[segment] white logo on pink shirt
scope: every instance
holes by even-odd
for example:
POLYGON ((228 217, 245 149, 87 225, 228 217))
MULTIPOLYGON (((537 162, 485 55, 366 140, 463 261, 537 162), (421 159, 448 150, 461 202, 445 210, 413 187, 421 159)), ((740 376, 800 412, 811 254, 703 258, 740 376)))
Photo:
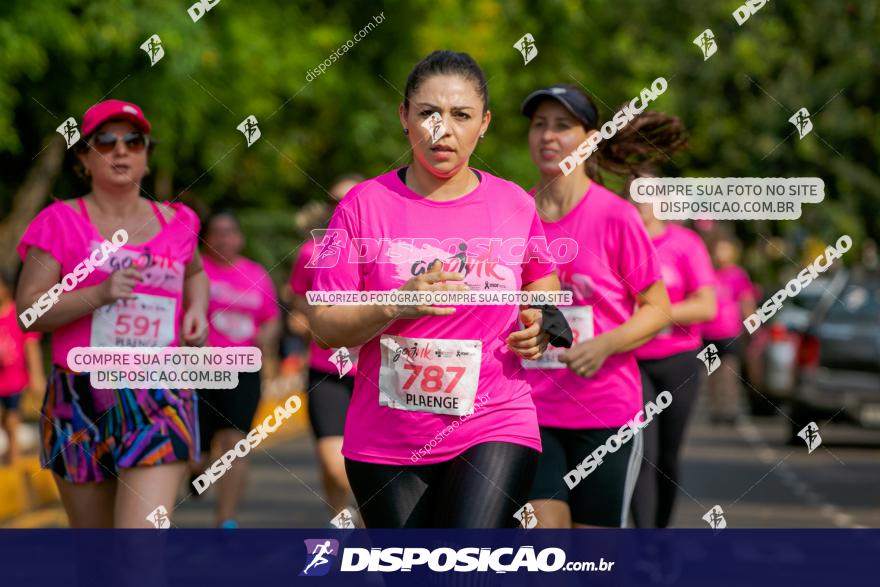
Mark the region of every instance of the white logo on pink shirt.
POLYGON ((262 299, 260 293, 254 290, 242 291, 229 283, 215 281, 210 283, 210 294, 211 298, 219 303, 250 309, 258 309, 262 304, 262 299))
POLYGON ((221 333, 231 340, 236 341, 241 341, 249 339, 254 336, 256 332, 253 320, 249 315, 243 313, 227 310, 223 310, 214 313, 211 318, 211 324, 221 333))
POLYGON ((468 256, 465 248, 453 255, 441 249, 427 245, 417 248, 405 241, 391 241, 388 250, 388 256, 393 259, 406 259, 406 261, 395 263, 395 277, 404 283, 413 277, 428 272, 432 263, 436 260, 440 260, 443 271, 465 273, 464 283, 474 289, 517 290, 516 280, 513 270, 506 266, 483 258, 468 256))
POLYGON ((595 284, 589 275, 576 273, 572 273, 564 277, 564 288, 572 291, 573 297, 574 304, 584 303, 592 299, 597 289, 595 284))
MULTIPOLYGON (((95 268, 103 272, 110 273, 132 267, 139 269, 143 280, 142 285, 172 291, 181 291, 183 284, 184 264, 167 254, 160 254, 148 247, 144 247, 144 250, 140 252, 122 248, 111 254, 108 262, 95 268)), ((89 245, 92 250, 100 245, 94 241, 89 245)))

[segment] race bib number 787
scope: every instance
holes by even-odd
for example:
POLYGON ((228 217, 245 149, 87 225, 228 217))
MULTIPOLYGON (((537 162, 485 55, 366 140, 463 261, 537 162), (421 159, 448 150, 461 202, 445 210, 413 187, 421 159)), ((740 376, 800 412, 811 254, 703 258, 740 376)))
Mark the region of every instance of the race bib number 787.
POLYGON ((481 364, 481 341, 410 338, 401 336, 383 335, 380 339, 381 362, 379 384, 379 405, 407 411, 418 411, 459 416, 472 414, 481 364))

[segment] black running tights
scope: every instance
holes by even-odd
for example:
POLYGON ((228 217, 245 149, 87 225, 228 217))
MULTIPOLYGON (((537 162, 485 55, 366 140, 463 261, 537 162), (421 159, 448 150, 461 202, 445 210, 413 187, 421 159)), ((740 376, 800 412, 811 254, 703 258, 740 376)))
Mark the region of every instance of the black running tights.
POLYGON ((496 528, 515 527, 518 523, 513 514, 525 504, 536 470, 539 453, 531 448, 504 442, 488 442, 473 446, 449 461, 426 465, 381 465, 346 459, 346 472, 367 528, 431 527, 436 528, 496 528))

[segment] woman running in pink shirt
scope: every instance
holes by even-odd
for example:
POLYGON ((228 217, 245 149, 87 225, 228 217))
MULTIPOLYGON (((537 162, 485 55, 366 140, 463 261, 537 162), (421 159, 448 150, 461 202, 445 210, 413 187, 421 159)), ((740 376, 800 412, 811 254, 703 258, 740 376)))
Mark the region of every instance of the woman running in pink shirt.
MULTIPOLYGON (((346 422, 343 448, 348 476, 366 527, 509 527, 517 524, 514 514, 525 505, 541 445, 534 406, 519 360, 539 358, 550 338, 541 331, 543 312, 509 305, 449 306, 338 305, 310 307, 310 322, 319 345, 335 348, 361 346, 355 388, 346 422)), ((416 65, 408 78, 398 115, 413 152, 412 164, 364 182, 353 188, 337 207, 315 260, 320 265, 313 289, 323 291, 375 291, 558 290, 555 266, 545 247, 527 247, 545 237, 531 197, 514 184, 468 166, 469 159, 490 122, 486 79, 478 64, 467 54, 438 50, 416 65)))
POLYGON ((633 350, 668 324, 669 302, 660 274, 656 253, 633 205, 604 187, 600 169, 627 174, 634 154, 649 159, 661 155, 656 149, 673 152, 680 146, 681 126, 677 119, 651 111, 633 120, 611 139, 603 141, 601 149, 564 176, 559 163, 602 126, 595 104, 576 86, 560 84, 532 92, 522 104, 522 113, 531 119, 528 138, 531 155, 541 177, 532 191, 548 240, 570 236, 578 243, 577 256, 557 267, 563 288, 573 292, 573 306, 562 308, 576 336, 571 350, 550 348, 539 361, 524 362, 537 409, 543 450, 530 496, 540 528, 624 527, 641 457, 641 438, 637 424, 644 421, 641 381, 633 350), (651 145, 642 137, 651 136, 651 145))
MULTIPOLYGON (((670 296, 672 324, 635 351, 643 381, 644 401, 654 401, 659 393, 668 391, 673 395, 671 403, 644 432, 645 453, 633 500, 632 511, 635 526, 643 528, 664 528, 669 525, 679 485, 679 451, 700 384, 701 371, 705 368, 696 356, 702 347, 700 324, 715 318, 716 311, 715 276, 708 252, 701 238, 693 231, 675 223, 662 221, 653 216, 652 204, 641 203, 637 206, 660 259, 662 277, 670 296)), ((641 177, 655 176, 646 172, 641 177)))
POLYGON ((54 474, 71 527, 154 527, 146 518, 162 506, 170 514, 189 459, 199 459, 196 393, 185 389, 93 389, 89 374, 69 370, 67 352, 75 347, 142 346, 150 347, 201 346, 207 337, 208 284, 197 249, 199 221, 194 212, 181 203, 160 205, 140 195, 141 182, 147 170, 151 126, 138 105, 111 99, 91 107, 84 116, 76 152, 81 172, 91 184, 91 191, 80 199, 55 202, 39 213, 23 234, 17 250, 24 262, 16 297, 18 312, 28 317, 27 329, 51 333, 53 366, 42 411, 42 465, 54 474), (31 307, 59 281, 67 288, 41 316, 31 307), (115 251, 102 252, 101 243, 112 239, 121 229, 127 232, 127 242, 115 251), (89 259, 97 265, 83 277, 80 264, 89 259), (81 279, 70 282, 70 273, 81 279))

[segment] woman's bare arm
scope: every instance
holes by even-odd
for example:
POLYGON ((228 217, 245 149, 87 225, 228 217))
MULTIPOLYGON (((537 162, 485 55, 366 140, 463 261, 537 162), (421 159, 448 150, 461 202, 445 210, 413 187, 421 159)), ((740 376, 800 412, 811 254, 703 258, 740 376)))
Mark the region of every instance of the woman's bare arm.
MULTIPOLYGON (((23 327, 27 331, 51 332, 92 312, 102 306, 115 301, 110 296, 109 278, 100 284, 67 292, 61 292, 56 302, 30 325, 23 327)), ((33 246, 28 250, 23 266, 16 294, 16 308, 19 315, 30 307, 61 280, 61 265, 50 253, 33 246)), ((134 275, 138 270, 128 270, 127 275, 134 275)))

